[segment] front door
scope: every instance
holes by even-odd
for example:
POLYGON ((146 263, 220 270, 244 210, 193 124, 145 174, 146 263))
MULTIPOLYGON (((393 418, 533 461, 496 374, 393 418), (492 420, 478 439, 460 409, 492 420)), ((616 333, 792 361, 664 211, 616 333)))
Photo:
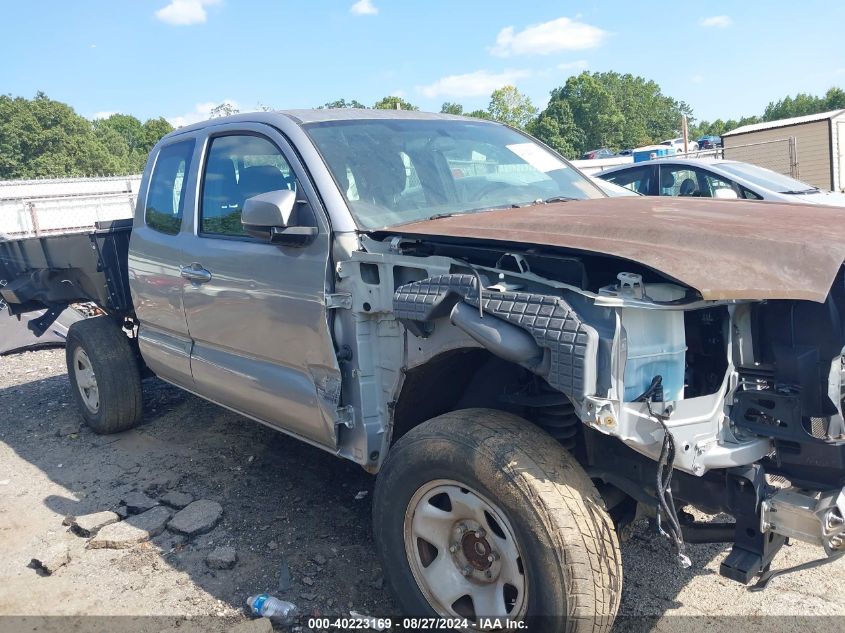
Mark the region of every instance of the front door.
POLYGON ((274 129, 258 124, 219 126, 205 140, 194 222, 194 237, 183 250, 183 273, 189 280, 183 292, 188 328, 192 339, 191 368, 197 392, 214 401, 323 446, 336 446, 334 420, 339 398, 340 375, 328 326, 325 302, 330 235, 323 210, 302 167, 284 138, 274 129), (248 235, 239 221, 245 199, 281 188, 297 192, 297 222, 318 227, 318 237, 306 247, 279 246, 248 235))

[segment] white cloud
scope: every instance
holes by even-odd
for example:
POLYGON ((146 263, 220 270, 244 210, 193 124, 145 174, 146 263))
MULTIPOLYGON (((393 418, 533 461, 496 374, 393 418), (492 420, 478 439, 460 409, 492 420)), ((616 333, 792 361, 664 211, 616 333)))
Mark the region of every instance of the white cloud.
POLYGON ((182 26, 204 23, 207 19, 207 14, 206 7, 212 5, 220 3, 222 0, 172 0, 169 4, 155 12, 155 16, 161 21, 171 25, 182 26))
POLYGON ((372 4, 372 0, 359 0, 350 7, 350 12, 356 15, 374 15, 378 13, 378 8, 372 4))
POLYGON ((501 57, 516 55, 544 55, 560 51, 589 49, 601 45, 607 36, 607 32, 597 27, 566 17, 562 17, 548 22, 532 25, 517 33, 512 25, 502 29, 497 36, 495 45, 490 50, 491 54, 501 57))
POLYGON ((702 18, 699 22, 700 26, 706 27, 727 28, 733 24, 733 20, 726 14, 702 18))
POLYGON ((235 109, 240 110, 238 103, 230 99, 226 99, 222 101, 213 101, 200 103, 196 104, 193 110, 182 115, 166 117, 167 121, 175 128, 181 127, 209 119, 213 109, 223 103, 227 103, 235 109))
POLYGON ((93 114, 91 117, 92 120, 107 119, 118 112, 113 111, 101 111, 93 114))
POLYGON ((701 84, 705 82, 705 78, 703 75, 699 74, 694 74, 690 79, 691 83, 696 84, 701 84))
POLYGON ((427 98, 448 97, 464 97, 487 96, 495 90, 503 86, 513 84, 519 79, 527 77, 531 74, 529 70, 508 70, 498 73, 492 73, 488 71, 481 70, 475 72, 458 75, 452 75, 441 78, 431 84, 423 86, 417 86, 417 91, 427 98))
POLYGON ((582 70, 588 68, 588 62, 585 60, 575 60, 577 61, 562 63, 557 65, 557 69, 566 71, 573 70, 582 70))

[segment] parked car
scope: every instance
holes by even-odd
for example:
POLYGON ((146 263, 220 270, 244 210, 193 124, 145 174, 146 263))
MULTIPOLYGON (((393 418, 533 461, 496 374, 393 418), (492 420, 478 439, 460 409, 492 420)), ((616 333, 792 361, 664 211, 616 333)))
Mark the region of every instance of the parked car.
POLYGON ((697 140, 698 148, 703 150, 710 149, 714 149, 722 147, 722 141, 721 137, 712 135, 705 135, 697 140))
MULTIPOLYGON (((684 138, 680 137, 679 138, 671 139, 663 141, 659 144, 672 147, 676 150, 676 153, 684 153, 685 149, 683 139, 684 138)), ((687 152, 693 152, 699 149, 698 143, 696 141, 688 140, 687 145, 687 152)))
POLYGON ((596 175, 601 178, 645 195, 736 198, 841 206, 845 206, 845 194, 825 191, 787 176, 752 164, 735 161, 710 158, 692 159, 681 158, 677 159, 667 158, 649 162, 606 169, 596 175))
POLYGON ((634 149, 625 149, 618 151, 615 156, 629 156, 633 155, 634 149))
POLYGON ((92 232, 0 242, 0 292, 14 315, 49 307, 37 324, 42 331, 62 305, 91 300, 105 313, 70 325, 65 346, 70 388, 82 419, 97 433, 117 433, 142 420, 142 376, 153 375, 377 473, 371 522, 384 576, 407 615, 451 618, 449 627, 467 629, 496 616, 544 632, 609 632, 622 597, 622 568, 617 533, 640 517, 651 517, 685 567, 687 537, 733 545, 719 572, 743 584, 768 571, 786 538, 810 541, 835 560, 845 548, 843 417, 842 413, 845 226, 837 210, 820 206, 799 214, 796 205, 729 201, 608 198, 572 165, 526 135, 496 122, 404 111, 326 109, 242 114, 183 127, 165 136, 152 150, 141 182, 134 221, 112 222, 92 232), (733 524, 700 524, 677 511, 688 505, 733 516, 733 524), (793 482, 786 488, 767 485, 771 476, 793 482))
POLYGON ((593 150, 584 153, 581 158, 584 160, 602 159, 607 158, 611 158, 616 155, 612 150, 605 148, 593 150))

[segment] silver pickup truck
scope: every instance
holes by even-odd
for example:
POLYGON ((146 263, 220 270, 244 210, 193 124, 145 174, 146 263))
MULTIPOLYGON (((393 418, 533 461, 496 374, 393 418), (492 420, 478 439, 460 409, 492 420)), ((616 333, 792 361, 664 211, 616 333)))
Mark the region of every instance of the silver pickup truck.
POLYGON ((1 293, 13 315, 47 309, 29 327, 42 332, 69 303, 94 302, 102 315, 73 324, 67 340, 68 374, 81 415, 96 433, 128 430, 142 418, 142 378, 152 375, 378 473, 373 505, 375 542, 387 579, 406 614, 450 617, 473 628, 520 619, 543 631, 609 630, 619 606, 622 584, 619 538, 635 520, 649 518, 684 566, 688 542, 732 543, 720 573, 739 582, 765 584, 774 574, 772 560, 788 538, 818 545, 821 564, 845 550, 845 423, 842 410, 845 333, 845 228, 840 210, 773 203, 688 199, 610 198, 556 153, 524 134, 501 124, 452 116, 373 110, 308 110, 239 115, 182 128, 166 136, 150 153, 132 226, 116 222, 86 234, 0 242, 1 293), (703 522, 684 507, 732 515, 733 523, 703 522))

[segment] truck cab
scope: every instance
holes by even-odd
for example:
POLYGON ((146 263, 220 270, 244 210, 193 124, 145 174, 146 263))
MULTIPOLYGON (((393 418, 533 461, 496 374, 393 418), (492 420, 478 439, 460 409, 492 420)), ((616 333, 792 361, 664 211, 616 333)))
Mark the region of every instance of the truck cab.
POLYGON ((132 225, 111 224, 84 234, 0 243, 0 273, 11 281, 0 292, 14 314, 47 309, 30 327, 41 332, 66 305, 82 300, 96 303, 99 316, 75 323, 68 332, 67 372, 81 415, 97 433, 121 432, 141 421, 141 378, 152 375, 360 465, 378 477, 373 502, 374 543, 401 609, 412 616, 449 618, 458 627, 479 628, 488 618, 524 622, 538 631, 609 630, 620 604, 622 580, 619 537, 633 521, 650 517, 681 566, 689 566, 687 542, 725 542, 733 546, 719 572, 738 582, 767 584, 777 552, 790 537, 819 545, 824 563, 845 552, 845 363, 845 232, 836 209, 734 200, 611 198, 564 159, 523 132, 490 121, 427 113, 344 109, 256 113, 218 119, 178 129, 161 140, 149 156, 132 225), (733 516, 729 525, 697 522, 685 507, 733 516))

